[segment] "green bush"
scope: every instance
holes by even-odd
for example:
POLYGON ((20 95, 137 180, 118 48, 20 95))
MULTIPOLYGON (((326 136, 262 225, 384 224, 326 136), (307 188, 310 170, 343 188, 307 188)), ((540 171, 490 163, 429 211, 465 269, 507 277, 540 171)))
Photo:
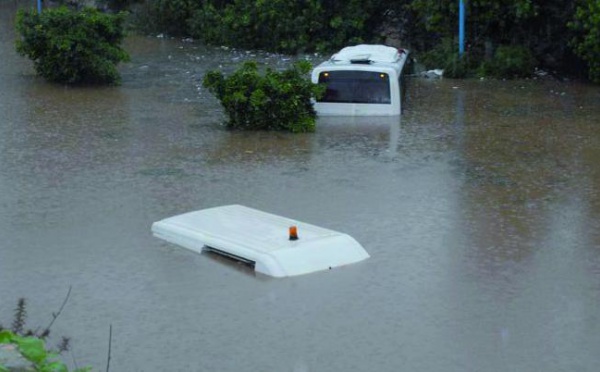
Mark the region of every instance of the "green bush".
POLYGON ((322 51, 327 51, 336 50, 342 47, 363 43, 381 43, 384 39, 382 33, 386 26, 384 20, 390 4, 396 1, 364 0, 331 0, 327 1, 321 0, 321 7, 324 11, 322 21, 325 26, 320 31, 318 35, 317 50, 322 51))
POLYGON ((191 36, 208 44, 223 45, 248 49, 259 49, 290 54, 315 51, 328 52, 350 44, 366 42, 381 42, 383 38, 381 35, 390 5, 394 2, 374 0, 214 0, 100 0, 117 10, 130 6, 134 26, 137 30, 146 33, 166 33, 170 35, 191 36))
POLYGON ((470 77, 474 74, 474 70, 471 56, 468 52, 460 56, 458 52, 454 52, 448 57, 443 66, 444 72, 444 77, 453 78, 457 78, 457 79, 470 77))
POLYGON ((597 0, 579 0, 574 21, 569 23, 569 27, 576 32, 576 35, 570 43, 574 48, 575 53, 588 63, 589 67, 589 78, 595 82, 600 83, 600 2, 597 0))
POLYGON ((453 78, 482 77, 489 76, 499 78, 513 78, 530 76, 532 74, 536 64, 536 60, 530 50, 522 46, 514 45, 499 46, 490 60, 485 60, 484 53, 475 51, 469 51, 460 56, 457 51, 458 45, 450 39, 444 39, 442 42, 428 52, 422 54, 419 59, 428 69, 435 68, 443 68, 445 77, 453 78))
POLYGON ((75 84, 83 83, 100 84, 115 84, 120 82, 120 76, 115 66, 120 62, 129 60, 129 55, 119 46, 125 36, 124 29, 125 13, 120 13, 115 15, 103 13, 93 8, 84 8, 80 11, 71 10, 65 7, 44 10, 40 15, 33 11, 26 11, 20 10, 17 15, 17 31, 21 34, 21 38, 16 43, 16 50, 22 55, 27 56, 33 61, 36 72, 41 76, 52 82, 75 84))
MULTIPOLYGON (((12 345, 21 356, 31 363, 35 371, 44 372, 68 372, 66 365, 59 360, 59 355, 65 351, 69 350, 70 339, 63 336, 57 350, 47 349, 46 339, 50 334, 50 328, 61 313, 69 298, 72 289, 70 288, 60 308, 56 313, 52 313, 52 320, 47 327, 40 329, 39 327, 34 330, 26 327, 27 309, 25 298, 20 298, 15 309, 11 329, 6 329, 0 323, 0 345, 12 345)), ((91 367, 77 368, 74 372, 87 372, 91 371, 91 367)), ((8 368, 0 363, 0 372, 9 372, 8 368)))
POLYGON ((451 38, 444 39, 437 45, 426 52, 420 53, 418 57, 419 62, 424 65, 428 69, 432 69, 443 68, 457 51, 458 49, 458 44, 454 42, 451 38))
POLYGON ((322 13, 319 1, 314 0, 301 2, 284 0, 258 1, 235 0, 220 10, 211 3, 206 4, 190 21, 190 29, 192 36, 211 44, 224 44, 249 49, 262 49, 279 52, 291 53, 304 49, 313 49, 314 31, 320 27, 319 19, 322 13))
POLYGON ((488 75, 500 78, 517 78, 531 76, 535 68, 536 62, 530 50, 522 46, 514 45, 504 45, 497 48, 491 61, 484 64, 482 70, 488 75))
POLYGON ((293 132, 311 132, 315 130, 316 113, 310 99, 317 97, 323 93, 323 87, 311 83, 306 76, 311 68, 310 62, 302 61, 284 71, 279 72, 269 69, 261 75, 255 62, 247 62, 230 76, 226 77, 219 71, 211 71, 206 74, 203 81, 203 85, 220 100, 229 118, 228 127, 238 129, 277 130, 285 130, 293 132))
POLYGON ((466 52, 460 57, 458 51, 458 45, 452 38, 446 38, 440 42, 437 46, 419 56, 419 61, 428 69, 435 69, 440 68, 444 70, 444 77, 453 78, 466 78, 474 75, 477 64, 478 58, 474 57, 471 52, 466 52))
POLYGON ((381 17, 376 9, 379 5, 375 0, 301 0, 297 1, 283 0, 259 0, 255 1, 239 0, 224 1, 212 0, 205 0, 188 22, 190 32, 192 36, 209 44, 225 45, 249 49, 260 49, 291 54, 299 52, 314 51, 327 51, 351 44, 375 40, 381 17))
POLYGON ((192 16, 200 7, 199 1, 194 0, 151 0, 132 7, 133 14, 132 19, 133 26, 139 31, 146 33, 165 33, 172 36, 186 36, 190 34, 188 25, 188 21, 192 16))
MULTIPOLYGON (((0 333, 0 344, 10 344, 14 345, 23 357, 33 364, 35 371, 46 372, 68 372, 67 366, 58 359, 58 354, 51 351, 47 350, 44 340, 35 336, 24 336, 18 335, 8 330, 2 330, 0 333)), ((78 369, 73 372, 89 372, 92 368, 87 367, 78 369)), ((0 364, 0 372, 8 372, 9 369, 0 364)))

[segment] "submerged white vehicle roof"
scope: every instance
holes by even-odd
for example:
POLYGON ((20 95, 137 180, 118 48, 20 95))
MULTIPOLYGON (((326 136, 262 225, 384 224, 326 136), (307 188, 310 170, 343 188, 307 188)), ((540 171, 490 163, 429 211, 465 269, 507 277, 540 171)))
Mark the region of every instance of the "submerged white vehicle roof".
POLYGON ((339 63, 341 62, 350 63, 359 61, 369 61, 372 63, 378 62, 379 63, 385 63, 396 64, 401 58, 401 54, 399 50, 395 48, 383 45, 377 45, 361 44, 361 45, 345 47, 330 58, 330 62, 335 62, 339 63))
POLYGON ((311 82, 325 84, 327 88, 326 95, 313 104, 317 114, 323 116, 380 116, 401 115, 402 85, 401 79, 408 57, 408 51, 383 45, 376 45, 362 44, 344 48, 330 58, 313 69, 311 76, 311 82))
POLYGON ((295 276, 333 268, 362 261, 370 256, 362 246, 349 235, 239 205, 230 205, 185 213, 156 222, 151 226, 154 236, 197 252, 212 251, 253 265, 256 272, 275 277, 295 276), (297 230, 297 240, 290 240, 290 229, 294 225, 297 230))

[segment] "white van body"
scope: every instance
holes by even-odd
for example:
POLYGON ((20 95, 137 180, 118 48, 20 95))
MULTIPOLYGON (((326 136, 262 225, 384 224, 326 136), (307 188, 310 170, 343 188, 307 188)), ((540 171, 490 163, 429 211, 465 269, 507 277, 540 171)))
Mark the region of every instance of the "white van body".
POLYGON ((229 205, 191 212, 167 218, 152 224, 153 235, 161 239, 199 253, 208 251, 249 264, 257 272, 275 277, 295 276, 339 267, 365 260, 369 255, 359 243, 349 235, 243 206, 239 205, 229 205), (288 228, 293 226, 297 227, 297 238, 292 240, 288 228))
POLYGON ((402 110, 403 80, 403 71, 408 59, 408 51, 382 45, 371 45, 364 44, 344 48, 330 58, 313 69, 311 79, 313 83, 325 84, 327 88, 325 95, 314 103, 317 114, 323 116, 381 116, 400 115, 402 110))

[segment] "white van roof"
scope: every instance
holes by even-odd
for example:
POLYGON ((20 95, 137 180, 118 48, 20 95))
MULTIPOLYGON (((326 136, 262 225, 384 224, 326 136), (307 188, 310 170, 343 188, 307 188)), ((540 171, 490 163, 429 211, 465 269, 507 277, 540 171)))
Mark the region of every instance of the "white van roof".
POLYGON ((275 277, 294 276, 337 267, 357 262, 366 259, 369 255, 360 244, 349 235, 239 205, 230 205, 185 213, 156 222, 151 226, 154 236, 197 252, 209 250, 253 264, 256 271, 275 277), (299 240, 290 240, 288 228, 296 225, 299 240))
POLYGON ((376 45, 362 44, 360 45, 345 47, 331 57, 331 61, 336 62, 349 62, 365 60, 372 62, 395 63, 400 59, 400 53, 398 49, 383 45, 376 45))

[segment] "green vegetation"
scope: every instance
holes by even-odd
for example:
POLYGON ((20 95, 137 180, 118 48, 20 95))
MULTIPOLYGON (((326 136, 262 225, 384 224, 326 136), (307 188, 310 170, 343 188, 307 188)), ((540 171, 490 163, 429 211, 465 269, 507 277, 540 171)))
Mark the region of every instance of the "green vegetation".
MULTIPOLYGON (((535 67, 565 73, 578 74, 581 67, 580 58, 588 63, 590 79, 599 80, 600 40, 600 5, 597 0, 578 0, 571 2, 560 0, 487 0, 465 1, 467 14, 467 54, 459 58, 457 54, 458 2, 454 0, 284 0, 204 0, 200 2, 189 0, 144 0, 137 14, 143 22, 145 31, 191 36, 208 44, 290 53, 319 51, 330 52, 344 46, 360 43, 380 43, 389 35, 394 34, 401 45, 412 49, 413 55, 428 68, 444 68, 449 77, 472 77, 487 76, 509 78, 531 76, 535 67)), ((131 0, 111 0, 121 4, 131 0)))
MULTIPOLYGON (((521 25, 528 21, 537 14, 538 8, 542 3, 536 0, 506 0, 502 1, 492 0, 478 0, 474 1, 466 1, 469 38, 471 42, 478 43, 486 39, 491 39, 503 44, 513 42, 517 39, 523 39, 526 35, 511 33, 521 25)), ((447 36, 456 35, 458 26, 458 2, 454 0, 414 0, 408 5, 416 14, 415 23, 432 33, 447 36)), ((554 2, 559 0, 549 0, 544 3, 554 2)))
MULTIPOLYGON (((27 315, 25 298, 19 299, 14 314, 14 318, 10 329, 6 329, 0 324, 0 344, 6 344, 13 345, 24 358, 33 364, 35 371, 42 372, 68 372, 67 366, 59 360, 59 355, 63 352, 69 349, 70 340, 63 336, 56 351, 48 349, 45 342, 46 338, 50 335, 50 329, 54 322, 62 311, 72 290, 69 287, 69 291, 61 307, 57 313, 53 313, 53 318, 49 325, 40 331, 26 328, 26 321, 27 315)), ((91 367, 85 367, 74 370, 74 372, 86 372, 91 371, 91 367)), ((0 372, 8 372, 7 368, 0 364, 0 372)))
POLYGON ((17 15, 17 31, 21 34, 21 39, 17 40, 16 47, 19 53, 30 58, 34 63, 35 70, 39 75, 52 82, 72 84, 116 84, 120 82, 120 76, 115 66, 120 62, 129 60, 128 54, 119 46, 125 35, 123 26, 126 15, 121 13, 115 15, 103 13, 93 8, 84 8, 80 11, 72 10, 65 7, 46 9, 40 14, 34 11, 19 11, 17 15))
POLYGON ((365 26, 368 21, 369 2, 351 0, 347 2, 310 0, 299 1, 277 0, 260 0, 254 1, 234 0, 230 2, 214 1, 205 1, 201 7, 188 22, 192 36, 211 44, 220 44, 252 49, 263 49, 286 53, 295 53, 299 51, 324 50, 341 47, 348 43, 358 43, 373 35, 365 26))
POLYGON ((247 62, 227 78, 219 71, 209 71, 204 78, 203 85, 220 100, 229 118, 228 127, 238 129, 283 130, 294 132, 311 132, 315 130, 316 113, 311 103, 311 99, 323 93, 323 88, 310 82, 306 77, 311 68, 310 63, 303 61, 296 63, 292 68, 279 72, 268 68, 264 74, 260 74, 256 62, 247 62))
MULTIPOLYGON (((10 344, 14 345, 22 356, 33 364, 35 371, 44 372, 68 372, 67 366, 58 359, 58 353, 47 350, 43 339, 33 336, 20 336, 8 330, 4 330, 0 332, 0 344, 10 344)), ((91 370, 91 368, 81 368, 74 371, 77 372, 86 372, 91 370)), ((0 372, 8 372, 9 370, 0 364, 0 372)))
MULTIPOLYGON (((382 43, 388 35, 394 35, 398 44, 408 48, 426 68, 444 68, 447 77, 474 77, 487 76, 503 78, 528 77, 536 67, 549 71, 578 75, 584 70, 592 81, 600 81, 600 3, 596 0, 508 0, 504 1, 486 0, 466 1, 466 54, 460 58, 457 54, 458 2, 453 0, 203 0, 102 0, 114 10, 129 9, 137 29, 143 32, 193 37, 207 44, 271 51, 292 54, 300 52, 331 52, 341 47, 361 43, 382 43)), ((19 51, 33 59, 39 74, 53 81, 72 83, 82 82, 103 83, 119 82, 115 64, 126 59, 126 54, 118 46, 122 39, 123 16, 104 14, 87 9, 80 12, 46 9, 41 16, 32 13, 21 13, 18 28, 24 38, 18 42, 19 51)))
MULTIPOLYGON (((588 52, 600 47, 598 28, 591 27, 592 19, 600 17, 599 4, 597 0, 582 0, 566 2, 562 0, 509 0, 500 2, 493 0, 465 1, 467 12, 467 50, 469 61, 466 76, 489 76, 507 78, 530 76, 535 67, 567 74, 580 75, 581 64, 573 55, 574 51, 589 62, 593 72, 593 61, 598 61, 598 55, 588 52), (575 30, 579 30, 581 36, 571 43, 575 36, 575 30), (578 18, 582 22, 570 22, 578 18)), ((452 52, 446 53, 444 59, 448 61, 455 61, 456 40, 458 12, 457 1, 416 0, 406 6, 412 12, 414 28, 418 30, 417 44, 422 51, 430 51, 437 47, 439 53, 439 40, 450 41, 452 52)), ((430 68, 443 66, 447 64, 426 65, 430 68)))
POLYGON ((301 51, 330 50, 349 44, 377 40, 381 26, 374 14, 381 14, 380 2, 373 0, 259 0, 255 1, 241 0, 205 0, 200 2, 188 0, 147 0, 137 12, 138 26, 146 32, 167 33, 180 36, 189 35, 209 44, 230 46, 251 49, 259 49, 287 53, 296 53, 301 51))
POLYGON ((147 33, 165 33, 171 35, 190 35, 190 30, 188 26, 189 21, 200 7, 200 2, 193 0, 153 0, 145 2, 143 6, 134 6, 135 10, 133 22, 136 28, 141 31, 147 33))
POLYGON ((314 49, 315 33, 320 26, 319 21, 322 10, 318 1, 259 0, 255 1, 236 0, 219 9, 213 2, 206 2, 204 7, 195 13, 194 17, 189 22, 192 36, 211 44, 229 45, 249 49, 264 49, 274 51, 293 53, 302 49, 314 49))
POLYGON ((457 52, 458 46, 456 39, 458 23, 458 7, 456 1, 415 0, 409 7, 415 12, 416 23, 430 35, 440 35, 443 41, 439 44, 433 40, 425 42, 424 48, 430 50, 423 55, 422 60, 428 68, 441 67, 445 68, 445 76, 458 78, 480 76, 489 76, 503 78, 525 77, 532 75, 537 63, 527 44, 528 35, 523 28, 537 16, 539 7, 534 0, 511 0, 502 2, 487 0, 467 2, 468 11, 466 27, 468 31, 467 52, 460 59, 457 52))
POLYGON ((488 76, 494 76, 500 78, 517 78, 530 76, 536 65, 536 62, 530 50, 520 45, 502 45, 497 48, 491 61, 485 62, 479 67, 483 69, 482 75, 488 76))
POLYGON ((589 76, 591 80, 600 83, 600 2, 597 0, 579 0, 574 19, 569 25, 576 33, 571 43, 575 50, 575 52, 589 64, 589 76))

